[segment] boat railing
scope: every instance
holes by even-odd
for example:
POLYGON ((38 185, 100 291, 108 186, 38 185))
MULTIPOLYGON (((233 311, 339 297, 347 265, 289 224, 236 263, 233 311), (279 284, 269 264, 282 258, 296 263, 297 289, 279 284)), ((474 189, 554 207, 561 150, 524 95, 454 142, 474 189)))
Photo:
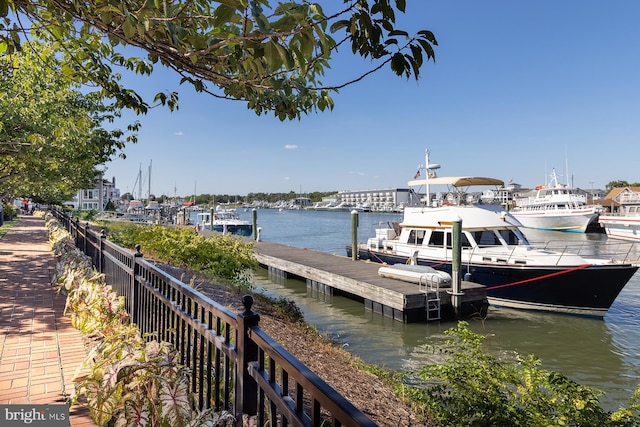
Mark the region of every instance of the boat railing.
POLYGON ((561 258, 565 254, 578 255, 587 258, 596 258, 605 259, 618 262, 629 262, 636 263, 640 261, 640 245, 633 242, 616 241, 596 242, 591 241, 587 242, 582 242, 568 243, 562 240, 552 240, 544 242, 530 242, 532 246, 542 249, 561 253, 561 258))
MULTIPOLYGON (((543 242, 529 242, 533 248, 542 250, 549 251, 549 256, 557 258, 556 263, 561 264, 563 258, 578 255, 584 258, 595 258, 607 261, 613 261, 619 263, 625 263, 640 264, 640 244, 632 242, 578 242, 574 244, 561 240, 552 240, 543 242)), ((462 265, 463 269, 468 267, 475 257, 487 257, 485 250, 491 246, 482 246, 483 251, 476 253, 476 248, 463 248, 462 265)), ((505 247, 497 244, 495 248, 500 249, 501 254, 496 253, 496 260, 506 263, 511 263, 521 257, 517 247, 513 246, 509 253, 504 252, 505 247)))

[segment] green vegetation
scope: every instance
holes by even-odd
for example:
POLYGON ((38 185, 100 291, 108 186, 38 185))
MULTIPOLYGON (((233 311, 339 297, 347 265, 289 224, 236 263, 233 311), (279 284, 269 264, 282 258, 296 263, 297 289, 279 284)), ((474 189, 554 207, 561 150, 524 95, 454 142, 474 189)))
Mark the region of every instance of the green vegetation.
POLYGON ((435 360, 443 360, 442 363, 426 366, 418 372, 406 376, 404 383, 399 389, 400 394, 411 401, 418 410, 428 414, 443 426, 521 426, 525 427, 548 426, 640 426, 640 386, 630 399, 629 406, 612 413, 605 411, 599 404, 600 391, 578 384, 559 373, 540 369, 541 361, 533 355, 523 357, 516 355, 512 360, 501 360, 485 352, 482 347, 484 336, 472 332, 466 322, 459 322, 458 326, 445 332, 450 338, 444 346, 432 348, 435 360))
POLYGON ((4 221, 2 226, 0 226, 0 238, 2 238, 18 221, 18 219, 14 219, 9 221, 4 221))
POLYGON ((120 246, 133 249, 137 244, 141 244, 141 250, 145 255, 176 266, 185 267, 199 271, 213 278, 225 280, 239 287, 246 289, 251 289, 250 274, 251 270, 258 267, 257 262, 253 256, 253 243, 243 243, 241 239, 236 236, 228 235, 218 235, 208 238, 198 234, 192 228, 170 228, 158 226, 149 226, 121 223, 103 223, 104 228, 107 232, 109 240, 120 246))
POLYGON ((130 126, 127 132, 117 129, 108 131, 104 128, 120 115, 120 110, 108 104, 103 104, 101 95, 81 90, 81 85, 66 76, 63 61, 49 44, 25 43, 23 50, 9 55, 0 55, 0 196, 7 201, 17 197, 28 197, 37 202, 65 202, 80 188, 92 188, 98 175, 97 166, 107 161, 120 152, 126 142, 135 142, 136 125, 130 126))
POLYGON ((77 210, 72 212, 73 216, 73 217, 81 221, 92 221, 98 212, 95 210, 85 211, 81 210, 77 210))
POLYGON ((609 192, 614 188, 635 187, 640 187, 640 182, 630 183, 628 181, 624 180, 615 180, 617 181, 612 181, 607 184, 605 188, 605 192, 609 192))

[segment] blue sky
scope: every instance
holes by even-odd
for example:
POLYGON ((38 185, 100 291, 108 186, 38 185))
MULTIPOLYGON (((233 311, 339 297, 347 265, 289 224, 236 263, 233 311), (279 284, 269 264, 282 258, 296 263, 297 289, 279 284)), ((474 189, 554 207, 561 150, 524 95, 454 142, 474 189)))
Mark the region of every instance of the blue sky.
MULTIPOLYGON (((125 148, 126 159, 108 162, 105 178, 115 177, 121 192, 138 192, 134 186, 140 167, 145 177, 151 162, 151 194, 183 195, 207 193, 244 195, 251 192, 304 192, 405 187, 430 149, 431 161, 442 165, 439 176, 489 176, 531 187, 543 182, 555 167, 560 180, 585 189, 602 188, 612 180, 640 181, 640 2, 633 0, 606 2, 568 0, 558 1, 445 1, 407 0, 407 13, 398 17, 401 27, 414 30, 430 29, 438 40, 435 61, 424 64, 419 81, 396 76, 386 68, 334 95, 335 110, 302 117, 301 121, 281 122, 272 116, 257 116, 241 102, 219 100, 178 84, 178 76, 159 67, 152 77, 127 77, 125 82, 145 95, 168 89, 180 91, 180 109, 173 113, 159 107, 140 117, 126 116, 142 123, 138 143, 125 148)), ((371 66, 368 60, 352 57, 346 48, 333 63, 323 83, 334 83, 352 79, 371 66)), ((143 195, 149 186, 144 178, 143 195)))

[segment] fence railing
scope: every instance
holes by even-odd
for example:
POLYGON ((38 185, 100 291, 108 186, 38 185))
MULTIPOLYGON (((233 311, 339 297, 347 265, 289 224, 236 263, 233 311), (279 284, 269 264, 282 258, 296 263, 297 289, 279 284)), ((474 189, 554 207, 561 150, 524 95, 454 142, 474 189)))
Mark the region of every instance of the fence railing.
POLYGON ((171 343, 179 353, 181 362, 191 373, 191 388, 200 409, 213 408, 217 411, 227 410, 236 416, 236 426, 242 426, 243 415, 257 416, 257 426, 376 426, 376 424, 288 352, 259 327, 259 315, 252 311, 253 298, 249 295, 243 296, 244 311, 236 314, 144 260, 139 245, 133 253, 108 241, 103 233, 92 232, 91 227, 65 215, 62 211, 53 210, 54 217, 71 233, 77 247, 91 258, 96 269, 105 275, 106 282, 120 295, 124 296, 131 321, 137 324, 143 336, 171 343))

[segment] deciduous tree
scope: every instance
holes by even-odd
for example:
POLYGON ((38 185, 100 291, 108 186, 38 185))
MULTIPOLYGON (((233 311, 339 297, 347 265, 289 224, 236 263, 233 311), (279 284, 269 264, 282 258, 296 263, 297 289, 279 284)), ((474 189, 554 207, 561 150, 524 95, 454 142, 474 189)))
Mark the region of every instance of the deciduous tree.
MULTIPOLYGON (((396 26, 396 14, 405 12, 406 0, 334 0, 322 2, 328 12, 320 4, 302 0, 279 1, 268 0, 125 0, 116 2, 107 0, 84 1, 78 0, 0 0, 0 15, 5 19, 0 25, 0 52, 20 50, 20 40, 26 37, 38 37, 51 43, 67 60, 62 72, 84 83, 95 83, 101 87, 104 95, 115 97, 119 107, 129 107, 144 113, 150 106, 135 91, 121 86, 113 66, 120 66, 140 74, 150 74, 157 63, 176 71, 183 83, 189 83, 197 90, 219 98, 245 101, 248 108, 260 114, 271 112, 281 120, 300 118, 301 114, 333 108, 331 94, 386 66, 397 75, 418 78, 424 60, 434 59, 435 35, 424 29, 412 34, 396 26), (338 84, 324 85, 321 80, 329 68, 339 47, 371 61, 371 69, 338 84), (148 57, 142 59, 123 55, 121 46, 134 46, 146 52, 148 57)), ((158 93, 154 100, 175 109, 177 100, 176 93, 158 93)))
POLYGON ((119 115, 120 109, 103 103, 103 97, 94 93, 82 93, 76 81, 64 77, 63 66, 52 48, 36 43, 26 43, 20 52, 0 56, 0 193, 3 197, 28 196, 47 201, 65 201, 79 188, 93 188, 97 174, 96 167, 119 153, 127 141, 134 141, 138 124, 134 123, 125 131, 119 129, 107 130, 103 127, 119 115))

